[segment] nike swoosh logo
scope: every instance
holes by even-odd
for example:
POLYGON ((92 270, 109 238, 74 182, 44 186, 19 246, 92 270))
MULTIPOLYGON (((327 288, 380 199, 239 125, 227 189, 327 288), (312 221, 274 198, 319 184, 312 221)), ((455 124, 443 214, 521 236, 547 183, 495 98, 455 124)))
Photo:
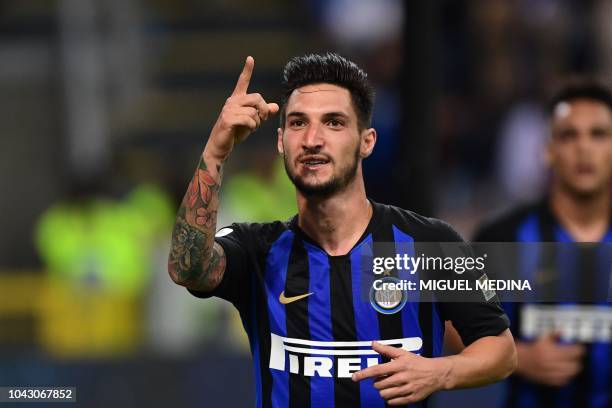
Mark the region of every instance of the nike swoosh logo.
POLYGON ((285 297, 284 292, 284 291, 280 293, 279 300, 280 303, 285 305, 305 298, 313 294, 312 292, 310 293, 294 296, 289 297, 285 297))

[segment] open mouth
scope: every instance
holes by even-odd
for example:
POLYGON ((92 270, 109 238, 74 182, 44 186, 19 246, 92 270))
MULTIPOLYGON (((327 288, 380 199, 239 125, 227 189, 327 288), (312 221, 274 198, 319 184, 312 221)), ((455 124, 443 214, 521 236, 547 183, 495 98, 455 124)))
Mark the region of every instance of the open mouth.
POLYGON ((321 167, 329 163, 330 161, 327 157, 319 155, 314 155, 312 156, 306 156, 300 159, 299 162, 301 164, 305 167, 309 169, 316 169, 321 167))

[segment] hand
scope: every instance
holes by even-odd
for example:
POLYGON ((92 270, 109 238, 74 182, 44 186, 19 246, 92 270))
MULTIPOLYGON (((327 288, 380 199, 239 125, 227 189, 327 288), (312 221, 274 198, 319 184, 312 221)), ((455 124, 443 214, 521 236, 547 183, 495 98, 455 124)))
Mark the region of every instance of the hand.
POLYGON ((517 345, 518 357, 518 366, 517 373, 528 379, 538 383, 550 386, 563 386, 570 382, 582 369, 582 364, 581 359, 585 352, 585 347, 580 344, 559 344, 557 341, 557 334, 552 333, 541 337, 532 343, 520 342, 517 345))
POLYGON ((258 128, 268 117, 280 111, 277 103, 267 103, 261 95, 257 93, 247 94, 248 88, 254 68, 254 59, 249 56, 239 77, 232 95, 226 101, 211 133, 205 152, 220 160, 224 161, 232 151, 235 145, 247 138, 250 133, 258 128))
POLYGON ((359 381, 369 378, 375 378, 374 386, 379 392, 382 398, 390 405, 404 405, 422 400, 433 392, 444 388, 452 367, 451 361, 444 358, 425 358, 402 349, 373 342, 373 349, 379 353, 392 359, 390 362, 373 366, 354 373, 352 377, 353 381, 359 381))

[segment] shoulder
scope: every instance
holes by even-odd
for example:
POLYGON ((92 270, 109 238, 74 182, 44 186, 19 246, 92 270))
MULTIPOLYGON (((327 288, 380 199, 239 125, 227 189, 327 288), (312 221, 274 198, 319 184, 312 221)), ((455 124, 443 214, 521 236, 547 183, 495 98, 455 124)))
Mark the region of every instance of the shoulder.
POLYGON ((541 208, 542 203, 525 203, 496 213, 488 217, 478 226, 474 235, 474 241, 485 242, 498 242, 515 241, 517 228, 530 217, 538 213, 541 208))
POLYGON ((461 235, 448 223, 442 220, 436 218, 424 216, 415 212, 391 205, 381 204, 376 204, 382 214, 382 219, 409 234, 416 240, 425 242, 429 241, 434 242, 450 242, 463 241, 461 235))
POLYGON ((215 235, 216 240, 223 240, 227 239, 238 240, 244 243, 261 245, 265 246, 270 244, 280 237, 283 233, 289 229, 289 222, 276 221, 271 222, 259 223, 240 222, 242 223, 233 223, 225 227, 219 229, 215 235))
POLYGON ((288 222, 278 221, 274 221, 272 222, 255 223, 251 222, 239 222, 231 224, 218 230, 217 235, 222 234, 226 235, 234 231, 242 233, 260 234, 267 235, 278 233, 288 229, 288 222))

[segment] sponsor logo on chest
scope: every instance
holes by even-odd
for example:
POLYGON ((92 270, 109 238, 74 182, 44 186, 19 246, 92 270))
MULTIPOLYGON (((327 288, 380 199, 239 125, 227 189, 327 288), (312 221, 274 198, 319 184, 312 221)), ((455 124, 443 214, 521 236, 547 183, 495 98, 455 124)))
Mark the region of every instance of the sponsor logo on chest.
MULTIPOLYGON (((380 363, 380 355, 371 348, 371 341, 315 341, 284 337, 271 333, 271 344, 269 368, 310 377, 327 377, 350 378, 353 373, 363 369, 380 363)), ((422 340, 419 336, 399 339, 379 340, 381 344, 396 346, 411 352, 418 353, 422 346, 422 340)))

